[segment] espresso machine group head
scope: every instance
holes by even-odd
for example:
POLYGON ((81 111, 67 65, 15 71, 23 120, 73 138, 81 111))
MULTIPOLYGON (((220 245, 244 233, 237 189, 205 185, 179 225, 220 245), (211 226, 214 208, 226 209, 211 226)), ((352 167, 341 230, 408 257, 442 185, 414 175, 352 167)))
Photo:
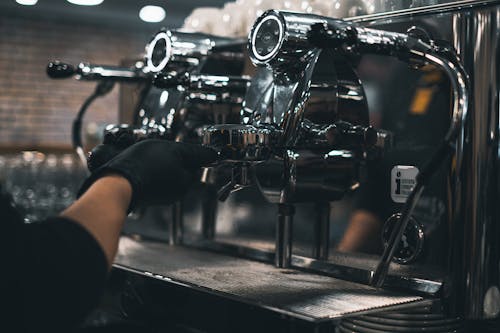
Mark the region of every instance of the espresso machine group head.
MULTIPOLYGON (((143 67, 122 70, 105 66, 52 64, 50 71, 54 77, 77 75, 81 79, 146 82, 158 94, 150 95, 151 105, 141 103, 133 125, 107 126, 104 142, 123 147, 148 137, 201 143, 218 151, 218 161, 203 170, 202 185, 194 189, 189 205, 174 203, 169 233, 169 244, 193 245, 199 250, 212 250, 273 263, 279 268, 297 268, 365 285, 369 297, 381 291, 421 295, 422 304, 395 304, 395 317, 384 318, 384 309, 374 307, 359 320, 352 312, 347 315, 356 324, 349 330, 363 332, 388 321, 398 327, 401 318, 435 331, 458 331, 462 318, 498 317, 498 247, 490 240, 499 238, 488 234, 498 214, 491 214, 498 188, 497 180, 498 116, 498 86, 482 86, 477 79, 487 71, 490 57, 485 50, 461 50, 460 59, 452 46, 440 39, 434 40, 420 28, 402 28, 391 19, 385 22, 402 33, 370 28, 384 26, 380 21, 344 20, 303 13, 269 10, 256 20, 246 41, 202 34, 160 30, 147 45, 143 67), (435 136, 419 151, 410 140, 393 147, 407 123, 416 119, 403 103, 381 111, 409 117, 386 124, 395 134, 372 126, 365 88, 361 81, 368 69, 358 65, 364 56, 369 65, 380 64, 394 71, 373 80, 392 83, 369 91, 377 98, 390 100, 399 90, 384 94, 402 81, 418 81, 398 62, 403 62, 411 69, 443 74, 448 78, 433 86, 442 100, 429 113, 440 111, 439 126, 428 130, 435 136), (330 233, 331 202, 343 199, 358 189, 369 190, 363 185, 382 185, 365 192, 374 205, 380 204, 384 212, 377 216, 377 227, 343 231, 362 234, 363 241, 377 242, 378 248, 366 253, 358 247, 331 251, 329 241, 337 237, 337 226, 330 233), (275 249, 270 251, 263 232, 267 227, 269 206, 278 210, 274 232, 275 249), (201 228, 186 229, 202 236, 193 241, 188 237, 183 238, 183 217, 192 217, 201 212, 201 228), (245 44, 252 63, 257 67, 254 77, 249 78, 225 65, 243 65, 245 44), (415 170, 414 179, 391 178, 395 166, 415 170), (403 201, 392 200, 392 186, 407 179, 403 201), (217 209, 231 214, 221 214, 224 224, 229 216, 234 226, 222 225, 220 238, 215 235, 217 209), (469 114, 469 104, 484 106, 484 91, 496 109, 487 114, 482 107, 469 114), (469 70, 474 61, 479 63, 472 90, 463 62, 469 70), (250 224, 260 239, 239 237, 250 224), (251 186, 256 190, 229 197, 234 192, 251 186), (424 213, 435 224, 420 224, 424 213), (430 179, 437 174, 442 177, 431 186, 430 179), (428 193, 438 186, 444 193, 428 193), (374 182, 366 181, 374 175, 381 177, 374 182), (312 256, 304 254, 310 247, 312 239, 312 256), (405 318, 405 310, 416 312, 405 318), (379 309, 383 320, 374 316, 379 309), (256 201, 262 196, 269 202, 256 201)), ((498 42, 498 9, 496 17, 480 12, 479 21, 468 21, 470 17, 453 16, 453 29, 460 29, 459 19, 466 19, 468 26, 462 33, 492 29, 498 42)), ((425 128, 433 119, 418 115, 420 122, 411 130, 425 128)), ((352 293, 341 290, 340 295, 350 294, 349 302, 362 302, 352 293)), ((477 37, 477 45, 483 45, 486 36, 477 37)), ((289 270, 269 268, 275 272, 290 274, 289 270)), ((322 299, 324 291, 311 288, 322 299)), ((413 138, 413 131, 408 131, 404 139, 413 138)), ((421 19, 411 17, 412 25, 421 19)), ((300 302, 309 305, 300 295, 300 302)))
MULTIPOLYGON (((347 193, 357 188, 362 180, 366 160, 377 157, 389 143, 389 133, 369 127, 369 114, 363 87, 355 74, 351 60, 330 50, 323 50, 309 41, 307 33, 320 16, 283 12, 273 10, 265 13, 256 21, 249 35, 248 48, 252 62, 259 67, 253 78, 242 107, 240 124, 211 126, 205 130, 204 144, 219 150, 221 167, 232 166, 231 180, 219 192, 219 197, 224 200, 230 192, 255 183, 267 200, 278 204, 279 214, 276 231, 276 243, 275 264, 280 267, 289 267, 291 258, 291 232, 295 203, 306 202, 320 202, 325 204, 341 198, 347 193)), ((326 257, 327 246, 322 245, 323 252, 319 257, 326 257)), ((329 215, 329 209, 323 210, 323 215, 329 215)))
POLYGON ((188 33, 172 30, 161 29, 147 45, 145 55, 146 70, 154 75, 153 84, 155 90, 167 92, 169 97, 169 107, 166 112, 158 111, 156 116, 147 110, 137 119, 137 123, 165 122, 165 113, 169 113, 167 122, 167 130, 171 139, 182 140, 187 136, 198 137, 196 133, 199 127, 208 123, 224 122, 226 117, 230 117, 227 110, 242 103, 250 79, 240 76, 244 59, 243 54, 244 40, 220 37, 201 33, 188 33), (219 113, 223 113, 222 117, 218 117, 219 113), (187 127, 186 124, 195 124, 187 127))
POLYGON ((295 202, 337 201, 346 193, 357 188, 361 181, 366 160, 379 156, 389 146, 390 136, 386 131, 372 129, 368 123, 369 116, 363 88, 352 68, 361 55, 370 54, 395 57, 417 69, 425 65, 436 66, 449 76, 453 90, 453 108, 451 125, 443 142, 420 173, 413 189, 388 239, 385 250, 371 280, 378 287, 382 286, 390 263, 405 231, 412 212, 425 186, 436 170, 463 141, 463 123, 467 115, 468 99, 468 78, 452 48, 417 35, 412 31, 405 34, 366 28, 346 21, 314 15, 270 10, 257 19, 250 33, 248 46, 251 60, 260 68, 253 80, 243 105, 241 124, 213 126, 205 131, 204 143, 220 151, 222 165, 233 165, 232 179, 219 193, 223 199, 230 192, 255 182, 269 201, 278 203, 280 212, 276 232, 276 246, 275 261, 278 266, 290 265, 291 249, 291 228, 295 202))

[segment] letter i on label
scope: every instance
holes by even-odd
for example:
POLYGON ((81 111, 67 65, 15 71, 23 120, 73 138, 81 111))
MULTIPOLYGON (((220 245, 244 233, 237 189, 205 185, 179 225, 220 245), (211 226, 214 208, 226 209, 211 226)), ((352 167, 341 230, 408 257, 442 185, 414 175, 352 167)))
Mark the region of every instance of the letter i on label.
POLYGON ((416 178, 419 172, 418 168, 414 166, 396 165, 391 171, 391 197, 394 202, 399 203, 404 203, 413 189, 416 182, 416 178))

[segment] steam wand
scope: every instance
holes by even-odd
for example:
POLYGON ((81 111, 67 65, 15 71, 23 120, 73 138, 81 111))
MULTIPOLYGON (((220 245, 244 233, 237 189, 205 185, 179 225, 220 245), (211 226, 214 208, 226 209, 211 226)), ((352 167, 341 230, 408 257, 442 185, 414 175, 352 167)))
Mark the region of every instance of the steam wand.
POLYGON ((87 80, 97 80, 98 82, 94 91, 84 102, 81 107, 72 124, 72 144, 83 165, 87 165, 87 158, 83 148, 83 143, 81 130, 83 118, 89 107, 96 99, 109 93, 113 89, 115 81, 132 82, 147 82, 147 76, 139 70, 114 66, 107 66, 95 65, 84 63, 80 63, 76 68, 72 65, 58 61, 53 61, 48 64, 46 71, 48 76, 54 79, 62 79, 74 76, 80 79, 87 80))
POLYGON ((95 89, 93 93, 85 100, 75 118, 72 124, 72 144, 83 165, 87 165, 87 158, 83 148, 82 131, 82 124, 83 118, 86 112, 89 107, 97 98, 105 95, 111 91, 114 86, 114 81, 101 81, 97 84, 95 89))
MULTIPOLYGON (((453 153, 456 148, 460 149, 464 139, 464 124, 467 118, 469 103, 469 84, 468 77, 456 53, 452 49, 445 47, 438 47, 431 42, 427 43, 410 35, 365 28, 339 20, 330 19, 327 23, 320 23, 312 25, 308 36, 310 42, 321 48, 332 48, 345 53, 357 54, 367 53, 394 56, 410 64, 420 66, 426 64, 431 64, 443 70, 450 79, 453 90, 453 112, 450 127, 441 145, 417 177, 415 186, 406 201, 402 209, 400 222, 392 231, 385 249, 376 268, 371 277, 370 283, 378 288, 382 287, 388 272, 390 264, 411 216, 422 193, 429 181, 439 168, 453 153)), ((457 159, 457 173, 459 173, 462 161, 457 159)))

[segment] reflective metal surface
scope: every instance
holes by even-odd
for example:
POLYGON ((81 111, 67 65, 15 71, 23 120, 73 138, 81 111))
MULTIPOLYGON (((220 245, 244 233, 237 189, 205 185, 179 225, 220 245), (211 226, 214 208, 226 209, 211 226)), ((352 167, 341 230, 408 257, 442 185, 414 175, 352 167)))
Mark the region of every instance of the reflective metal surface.
POLYGON ((232 60, 242 60, 241 49, 244 41, 230 38, 226 38, 200 33, 188 33, 172 30, 161 30, 152 39, 146 47, 146 62, 148 70, 155 73, 170 69, 179 68, 191 69, 194 67, 202 67, 208 56, 214 54, 215 57, 232 60))
POLYGON ((281 268, 286 268, 290 267, 291 263, 292 251, 292 239, 293 217, 295 213, 295 207, 292 205, 284 203, 278 205, 278 217, 276 227, 275 261, 276 267, 281 268))
MULTIPOLYGON (((498 225, 499 213, 497 200, 499 196, 498 169, 499 110, 499 48, 500 8, 479 10, 470 15, 458 13, 453 16, 454 44, 469 73, 473 84, 471 88, 473 95, 472 113, 466 128, 467 134, 467 143, 457 154, 463 161, 462 170, 457 170, 457 175, 453 205, 456 210, 452 233, 454 238, 452 263, 454 268, 454 282, 457 288, 452 296, 458 311, 471 318, 479 318, 497 316, 500 311, 488 312, 486 306, 487 292, 489 288, 500 284, 500 278, 498 267, 500 258, 498 248, 500 237, 498 225)), ((498 295, 496 302, 500 301, 498 295)))
POLYGON ((425 15, 433 15, 440 14, 452 11, 465 11, 491 4, 495 4, 498 0, 414 0, 408 1, 388 0, 369 0, 368 5, 369 9, 366 11, 368 15, 353 15, 345 19, 349 20, 374 22, 379 19, 385 20, 393 18, 400 19, 402 18, 407 19, 412 16, 425 15))
MULTIPOLYGON (((371 256, 367 257, 359 254, 336 252, 331 254, 331 249, 327 261, 294 254, 289 259, 289 267, 314 273, 319 273, 344 280, 368 285, 371 278, 371 272, 375 269, 377 262, 376 257, 371 256)), ((276 258, 275 251, 276 244, 259 241, 246 240, 230 238, 229 239, 219 238, 214 240, 200 240, 196 241, 185 240, 183 244, 196 249, 215 252, 247 259, 270 263, 288 258, 282 255, 280 259, 276 258)), ((439 295, 443 290, 443 282, 437 274, 425 269, 421 266, 400 266, 391 266, 390 274, 385 281, 385 287, 409 291, 430 296, 439 295)), ((282 245, 288 244, 282 241, 282 245)))
POLYGON ((311 321, 325 321, 356 313, 363 313, 394 306, 405 306, 420 303, 430 303, 417 296, 407 296, 396 292, 377 290, 371 287, 315 274, 306 273, 294 270, 279 269, 271 265, 203 251, 145 241, 140 242, 122 237, 114 266, 153 278, 168 284, 174 284, 187 288, 192 288, 273 310, 296 318, 311 321))
MULTIPOLYGON (((156 76, 153 82, 155 86, 138 111, 135 121, 143 126, 160 123, 166 127, 171 139, 179 141, 186 141, 193 137, 198 141, 197 130, 208 123, 217 123, 218 110, 212 110, 211 104, 236 105, 241 104, 248 85, 248 78, 240 76, 243 64, 243 55, 244 41, 198 33, 188 33, 176 31, 160 30, 146 46, 145 63, 145 70, 156 76), (152 101, 155 105, 148 105, 148 101, 152 101)), ((229 109, 223 116, 231 117, 233 112, 229 109)))
POLYGON ((245 94, 250 83, 250 77, 203 75, 192 74, 189 72, 171 72, 169 73, 160 73, 155 77, 154 84, 157 88, 166 89, 173 88, 182 89, 186 91, 187 98, 190 102, 230 104, 240 105, 243 101, 245 94))
MULTIPOLYGON (((469 102, 469 96, 468 77, 459 60, 452 49, 438 45, 431 41, 426 41, 403 34, 364 28, 338 20, 311 16, 305 24, 309 26, 302 29, 302 34, 307 34, 311 42, 318 47, 338 50, 350 54, 373 54, 394 56, 413 65, 422 66, 429 63, 443 69, 449 77, 452 84, 454 93, 452 121, 442 147, 437 152, 417 178, 417 182, 405 205, 402 210, 402 217, 401 221, 391 234, 386 248, 383 253, 380 264, 375 271, 373 277, 373 283, 378 287, 382 286, 390 264, 411 215, 428 180, 445 159, 447 150, 454 146, 460 151, 463 146, 464 134, 464 122, 467 117, 469 102), (307 31, 308 27, 312 30, 307 31)), ((283 57, 278 51, 278 46, 264 58, 256 47, 252 49, 254 56, 253 60, 258 63, 268 63, 277 62, 276 68, 286 62, 287 52, 283 57)), ((264 14, 250 35, 253 44, 259 33, 263 34, 268 33, 263 27, 268 23, 261 24, 269 15, 264 14)), ((287 27, 283 19, 288 13, 280 15, 275 11, 270 16, 281 18, 282 26, 287 27)), ((459 157, 457 164, 459 170, 462 161, 459 157)), ((307 48, 303 46, 297 49, 302 50, 307 48)), ((277 18, 272 22, 280 22, 277 18)), ((287 133, 285 125, 285 138, 287 133)))
MULTIPOLYGON (((249 47, 252 61, 258 65, 267 66, 268 69, 259 69, 251 84, 243 105, 241 122, 246 125, 237 127, 242 132, 256 132, 269 133, 275 140, 266 140, 266 153, 273 153, 275 157, 270 155, 259 160, 269 159, 266 165, 255 165, 258 185, 270 201, 283 203, 303 200, 310 192, 303 193, 299 190, 308 188, 313 191, 314 185, 323 186, 323 192, 334 191, 325 200, 331 197, 336 198, 354 186, 358 182, 346 180, 339 174, 342 158, 355 160, 358 154, 347 151, 332 151, 333 147, 341 148, 338 142, 328 144, 326 135, 330 135, 335 140, 333 132, 339 127, 326 127, 337 120, 353 121, 354 125, 346 123, 347 127, 367 124, 368 118, 364 92, 349 63, 342 59, 338 59, 328 51, 322 52, 307 41, 306 34, 310 25, 318 20, 318 16, 273 11, 269 11, 256 21, 249 38, 249 47), (317 164, 320 169, 325 165, 338 166, 336 180, 343 178, 342 185, 320 185, 320 181, 307 178, 308 165, 317 164), (308 147, 320 148, 319 140, 326 144, 322 151, 306 151, 308 147), (267 167, 267 165, 277 165, 282 164, 281 170, 267 167), (277 174, 263 176, 270 170, 276 170, 277 174), (285 177, 281 180, 280 173, 284 173, 285 177), (332 62, 338 66, 331 67, 332 62)), ((233 131, 234 125, 225 125, 214 128, 208 128, 206 132, 208 136, 227 127, 227 134, 233 131)), ((207 139, 204 143, 221 150, 228 146, 227 141, 217 144, 216 140, 207 139)), ((246 156, 245 147, 231 145, 236 155, 246 156), (243 148, 243 153, 238 153, 243 148)), ((338 135, 346 135, 355 131, 337 131, 338 135)), ((326 174, 326 170, 322 170, 319 174, 326 174)))
MULTIPOLYGON (((380 286, 436 296, 444 303, 446 331, 455 329, 455 318, 480 319, 496 317, 500 313, 498 229, 498 168, 499 96, 498 47, 500 18, 498 1, 457 1, 436 4, 412 2, 413 8, 403 8, 396 2, 374 2, 374 7, 393 4, 394 13, 350 18, 346 22, 300 14, 271 11, 258 20, 250 36, 250 54, 258 68, 246 93, 241 111, 234 121, 203 119, 194 128, 204 128, 205 143, 219 149, 224 170, 215 177, 217 167, 206 169, 212 193, 203 201, 203 224, 185 229, 204 238, 199 243, 184 239, 184 245, 274 263, 279 267, 291 267, 367 284, 373 279, 380 286), (350 222, 339 216, 350 209, 359 214, 355 203, 349 206, 366 188, 367 179, 377 186, 368 190, 369 201, 383 208, 376 217, 382 220, 403 210, 405 217, 388 239, 389 246, 383 252, 381 221, 371 229, 368 222, 353 233, 365 236, 360 245, 376 244, 380 248, 354 247, 339 252, 337 246, 349 232, 350 222), (410 166, 419 169, 425 188, 418 186, 409 199, 394 203, 390 196, 391 170, 397 166, 410 166), (412 218, 422 223, 419 235, 424 235, 420 253, 410 260, 394 261, 407 223, 412 218), (338 38, 326 38, 328 43, 308 40, 312 23, 327 31, 340 30, 338 38), (394 135, 395 148, 386 153, 390 136, 377 128, 386 126, 394 135), (224 184, 224 203, 216 204, 217 190, 224 184), (244 241, 237 236, 247 231, 256 241, 244 241), (296 209, 286 212, 277 208, 285 206, 296 209), (402 61, 422 71, 411 71, 402 61), (228 197, 232 189, 242 190, 228 197), (421 4, 433 6, 418 9, 421 4), (251 195, 245 192, 257 187, 251 195), (424 163, 430 160, 432 168, 424 163)), ((343 329, 366 324, 363 318, 354 318, 343 329)), ((219 79, 204 88, 217 92, 219 79)), ((188 213, 186 221, 197 219, 188 213)), ((187 125, 190 118, 182 118, 187 125)))

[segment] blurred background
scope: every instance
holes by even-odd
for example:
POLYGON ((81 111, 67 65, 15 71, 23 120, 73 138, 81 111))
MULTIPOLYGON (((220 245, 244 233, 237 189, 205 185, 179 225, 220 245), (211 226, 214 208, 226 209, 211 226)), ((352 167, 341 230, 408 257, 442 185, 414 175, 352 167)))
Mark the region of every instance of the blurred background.
MULTIPOLYGON (((2 0, 0 4, 0 184, 13 195, 15 202, 25 209, 28 222, 59 211, 70 203, 86 174, 86 170, 71 148, 71 124, 83 103, 95 91, 96 81, 52 80, 46 74, 47 63, 56 60, 75 65, 81 62, 104 65, 131 66, 143 58, 145 46, 162 26, 171 29, 182 28, 187 31, 197 31, 231 37, 245 37, 254 21, 265 10, 272 8, 306 12, 341 18, 429 5, 449 1, 437 0, 238 0, 169 0, 2 0)), ((111 92, 95 100, 86 113, 82 127, 83 140, 88 150, 102 141, 103 128, 108 124, 131 123, 130 115, 141 90, 139 86, 131 84, 116 84, 111 92)), ((377 101, 373 99, 372 118, 377 119, 377 101)), ((367 79, 366 91, 369 98, 373 95, 367 79)), ((371 71, 377 70, 378 66, 371 66, 371 71)))
MULTIPOLYGON (((29 222, 59 211, 72 202, 86 171, 71 149, 71 123, 83 102, 95 90, 95 82, 77 81, 73 79, 53 80, 46 75, 47 64, 55 59, 75 65, 81 62, 115 65, 126 63, 128 59, 140 58, 148 41, 161 27, 178 28, 194 8, 200 5, 200 1, 190 0, 157 1, 113 0, 5 0, 0 2, 0 182, 12 195, 15 201, 23 210, 26 216, 25 221, 29 222), (140 10, 146 6, 159 6, 151 12, 140 10)), ((86 143, 98 142, 104 125, 118 122, 120 103, 120 88, 117 84, 108 95, 95 101, 88 110, 83 127, 86 143)), ((224 0, 205 0, 202 5, 222 7, 224 0)))
MULTIPOLYGON (((152 35, 162 27, 176 28, 181 26, 185 18, 201 2, 193 0, 152 1, 120 0, 106 0, 95 6, 76 5, 65 0, 5 0, 0 2, 0 151, 39 150, 70 150, 70 123, 86 97, 93 91, 95 83, 70 80, 55 81, 48 78, 45 71, 48 62, 57 59, 72 64, 76 64, 83 61, 98 64, 120 64, 123 60, 140 55, 152 35), (140 9, 147 5, 161 6, 165 12, 165 17, 159 22, 145 22, 139 17, 140 9), (19 3, 36 3, 33 5, 23 5, 19 3)), ((94 103, 86 116, 86 129, 89 123, 101 124, 108 123, 116 123, 119 103, 119 89, 117 87, 108 95, 94 103)), ((223 6, 224 0, 203 0, 203 6, 223 6)))

